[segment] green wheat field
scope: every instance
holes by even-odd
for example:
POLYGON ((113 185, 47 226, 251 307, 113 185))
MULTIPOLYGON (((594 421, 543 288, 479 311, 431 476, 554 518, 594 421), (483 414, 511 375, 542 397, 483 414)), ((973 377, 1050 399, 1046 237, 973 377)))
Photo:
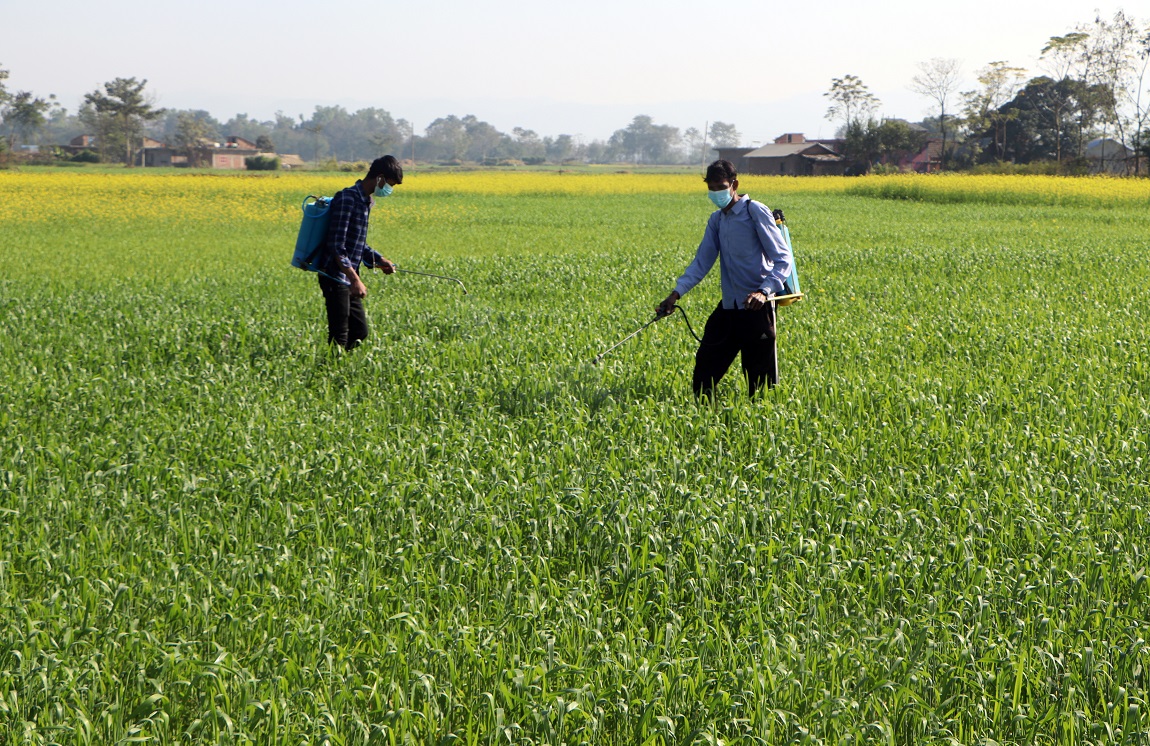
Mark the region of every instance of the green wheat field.
MULTIPOLYGON (((351 174, 219 174, 51 169, 0 174, 0 744, 620 744, 1150 744, 1150 187, 1144 182, 1018 177, 807 179, 745 178, 742 189, 788 216, 806 300, 779 310, 780 386, 749 401, 736 365, 709 403, 691 397, 694 342, 679 315, 658 322, 593 366, 597 354, 647 322, 693 255, 711 207, 698 174, 414 173, 373 211, 370 243, 402 268, 458 277, 467 287, 414 275, 365 275, 373 336, 353 354, 330 355, 317 279, 289 266, 303 198, 351 185, 351 174)), ((718 270, 680 302, 698 331, 719 297, 718 270)))

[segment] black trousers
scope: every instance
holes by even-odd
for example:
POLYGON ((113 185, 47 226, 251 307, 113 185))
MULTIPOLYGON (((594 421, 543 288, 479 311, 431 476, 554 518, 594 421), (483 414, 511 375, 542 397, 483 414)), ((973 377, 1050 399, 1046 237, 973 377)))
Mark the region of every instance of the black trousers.
POLYGON ((736 355, 741 355, 741 364, 752 397, 764 385, 772 387, 778 384, 775 312, 775 305, 772 301, 759 311, 732 309, 724 309, 720 303, 707 320, 702 340, 697 352, 692 385, 696 396, 712 394, 715 386, 727 372, 736 355))
POLYGON ((361 298, 351 297, 350 287, 323 275, 317 275, 325 301, 328 324, 328 344, 337 344, 349 350, 354 349, 368 336, 369 328, 365 311, 361 298))

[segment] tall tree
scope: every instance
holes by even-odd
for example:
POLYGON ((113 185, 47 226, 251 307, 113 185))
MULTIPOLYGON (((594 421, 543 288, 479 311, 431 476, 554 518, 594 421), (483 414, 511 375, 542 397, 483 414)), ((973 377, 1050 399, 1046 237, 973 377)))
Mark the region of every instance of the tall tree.
POLYGON ((993 61, 980 70, 977 76, 980 88, 962 94, 965 102, 965 115, 968 127, 972 130, 979 131, 990 129, 993 133, 993 157, 1001 161, 1004 157, 1005 124, 1012 111, 1002 109, 1017 93, 1024 79, 1026 70, 1003 61, 993 61))
MULTIPOLYGON (((318 144, 318 138, 303 128, 301 117, 300 123, 282 111, 276 111, 273 121, 266 123, 268 127, 266 133, 273 138, 277 146, 277 152, 298 154, 305 159, 310 152, 313 158, 317 156, 318 144)), ((240 134, 239 130, 230 128, 225 124, 226 131, 230 134, 240 134)))
POLYGON ((62 106, 58 105, 49 110, 46 122, 39 132, 39 136, 42 142, 56 144, 69 142, 75 137, 84 133, 84 126, 76 115, 71 115, 62 106))
POLYGON ((843 153, 849 163, 848 170, 849 174, 867 173, 880 156, 880 150, 878 132, 879 123, 872 117, 865 118, 856 117, 847 125, 843 134, 843 153))
POLYGON ((1030 80, 1014 99, 1002 108, 1006 119, 1006 133, 1004 137, 1004 158, 1021 164, 1037 160, 1055 160, 1061 164, 1060 156, 1072 152, 1074 147, 1073 121, 1082 121, 1084 115, 1079 111, 1084 101, 1088 102, 1091 96, 1084 82, 1069 77, 1056 81, 1048 76, 1041 76, 1030 80))
POLYGON ((466 155, 469 160, 481 163, 491 157, 495 157, 503 140, 503 134, 490 123, 480 120, 473 115, 468 115, 462 119, 469 141, 466 155))
POLYGON ((352 159, 352 153, 354 130, 349 112, 341 105, 323 106, 317 105, 310 119, 302 123, 309 127, 318 131, 317 138, 326 145, 331 158, 338 160, 342 153, 344 158, 352 159))
POLYGON ((466 154, 469 143, 466 126, 458 116, 454 115, 435 119, 426 129, 426 144, 429 149, 428 158, 435 159, 462 160, 466 154))
POLYGON ((824 117, 830 121, 842 120, 842 131, 846 132, 857 119, 868 117, 880 107, 881 102, 858 77, 849 74, 841 78, 833 78, 830 90, 823 95, 831 100, 831 104, 824 117))
POLYGON ((403 138, 392 115, 386 110, 376 107, 370 107, 352 111, 346 123, 346 140, 340 154, 353 161, 369 161, 386 154, 394 154, 402 142, 403 138))
POLYGON ((908 122, 898 119, 886 119, 881 122, 876 129, 876 138, 880 162, 897 164, 921 152, 926 145, 927 137, 925 132, 920 128, 912 127, 908 122))
POLYGON ((213 141, 219 136, 210 122, 208 118, 197 116, 197 112, 187 111, 181 111, 176 113, 177 119, 176 131, 172 135, 172 144, 183 152, 188 159, 188 164, 193 167, 198 167, 202 165, 200 161, 206 141, 213 141))
POLYGON ((926 144, 927 134, 922 128, 916 128, 901 119, 885 119, 880 122, 872 117, 854 119, 844 133, 843 155, 848 159, 848 173, 866 173, 876 164, 892 164, 898 166, 903 160, 920 152, 926 144))
POLYGON ((668 125, 656 125, 651 117, 646 115, 637 115, 625 129, 617 130, 608 141, 608 148, 615 156, 637 163, 664 163, 673 160, 673 153, 680 140, 679 129, 668 125))
MULTIPOLYGON (((0 107, 4 106, 10 98, 10 94, 8 92, 4 81, 8 79, 9 75, 9 71, 0 67, 0 107)), ((6 150, 6 142, 0 138, 0 154, 6 150)))
POLYGON ((46 116, 55 101, 55 95, 50 94, 48 99, 37 97, 27 91, 19 91, 14 94, 6 96, 7 100, 0 103, 0 117, 7 130, 7 146, 9 150, 13 149, 18 140, 27 142, 43 127, 47 120, 46 116))
POLYGON ((941 146, 941 158, 944 169, 947 158, 946 136, 947 110, 950 99, 959 83, 960 65, 959 60, 948 58, 932 58, 929 62, 918 63, 920 73, 912 78, 911 90, 934 101, 938 107, 942 141, 941 146))
MULTIPOLYGON (((223 134, 238 136, 258 143, 260 137, 270 137, 275 126, 274 122, 260 122, 251 118, 245 113, 238 113, 219 126, 219 131, 223 134)), ((267 149, 269 153, 273 149, 267 149)))
POLYGON ((686 163, 705 165, 706 153, 702 152, 705 144, 705 138, 703 132, 696 128, 692 127, 687 129, 683 132, 682 139, 685 148, 684 153, 684 159, 686 163))
POLYGON ((1089 75, 1086 82, 1098 88, 1100 94, 1098 103, 1105 137, 1107 125, 1112 125, 1117 132, 1119 141, 1126 142, 1127 127, 1134 123, 1121 105, 1129 100, 1127 92, 1134 84, 1136 77, 1136 63, 1141 42, 1137 24, 1121 10, 1117 10, 1111 20, 1096 16, 1086 48, 1089 61, 1089 75))
POLYGON ((403 156, 409 156, 413 162, 415 161, 416 139, 414 123, 400 117, 395 123, 397 130, 401 135, 401 143, 396 154, 397 157, 402 159, 403 156))
POLYGON ((646 115, 637 115, 626 128, 615 131, 608 141, 608 146, 615 157, 637 163, 641 161, 643 148, 643 141, 653 126, 653 119, 646 115))
POLYGON ((1128 93, 1128 98, 1134 112, 1132 146, 1135 151, 1134 171, 1136 175, 1141 173, 1141 160, 1150 154, 1150 75, 1150 24, 1148 24, 1136 45, 1136 60, 1132 77, 1132 85, 1128 93))
POLYGON ((545 138, 547 158, 554 163, 561 164, 571 158, 575 148, 573 136, 566 134, 562 134, 553 139, 545 138))
MULTIPOLYGON (((202 123, 207 132, 206 137, 214 141, 219 141, 224 133, 223 125, 207 111, 202 109, 188 109, 182 110, 166 109, 163 114, 147 127, 147 134, 155 139, 171 144, 180 128, 181 114, 185 117, 190 116, 202 123)), ((237 135, 241 133, 227 131, 227 135, 237 135)))
POLYGON ((116 145, 123 147, 124 163, 130 167, 133 163, 133 146, 142 140, 145 123, 157 119, 165 110, 154 108, 144 93, 147 80, 138 81, 132 78, 117 78, 104 84, 104 92, 97 90, 85 95, 84 102, 93 109, 96 115, 96 124, 102 130, 96 133, 101 148, 116 145))
POLYGON ((737 147, 741 139, 741 134, 734 124, 717 121, 710 125, 708 132, 708 138, 712 148, 725 147, 737 147))
POLYGON ((512 131, 519 158, 535 160, 541 159, 546 157, 546 148, 540 136, 533 130, 519 127, 515 127, 512 131))
MULTIPOLYGON (((1051 80, 1066 87, 1065 83, 1073 79, 1083 79, 1087 76, 1084 63, 1089 35, 1081 31, 1075 31, 1062 36, 1051 37, 1041 51, 1040 59, 1051 80)), ((1049 102, 1052 107, 1052 115, 1057 131, 1056 161, 1061 164, 1064 155, 1063 140, 1062 136, 1066 111, 1071 101, 1070 97, 1059 95, 1050 98, 1049 102)))

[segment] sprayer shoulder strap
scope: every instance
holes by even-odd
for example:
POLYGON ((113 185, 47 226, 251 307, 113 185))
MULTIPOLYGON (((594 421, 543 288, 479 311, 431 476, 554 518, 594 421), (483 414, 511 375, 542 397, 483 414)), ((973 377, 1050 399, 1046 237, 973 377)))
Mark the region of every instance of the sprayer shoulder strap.
POLYGON ((752 222, 752 228, 760 245, 760 250, 764 257, 769 263, 771 260, 764 244, 755 224, 756 218, 752 211, 755 206, 759 208, 765 216, 773 221, 769 208, 762 203, 747 197, 749 202, 747 207, 748 215, 752 222))

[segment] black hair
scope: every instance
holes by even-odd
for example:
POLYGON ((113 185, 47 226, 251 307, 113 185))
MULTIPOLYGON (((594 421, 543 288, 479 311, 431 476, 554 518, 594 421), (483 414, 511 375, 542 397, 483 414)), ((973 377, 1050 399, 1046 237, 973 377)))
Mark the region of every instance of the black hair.
POLYGON ((387 155, 380 158, 375 159, 371 164, 366 177, 369 179, 380 176, 384 176, 386 180, 393 180, 398 184, 402 184, 403 180, 403 171, 397 159, 391 155, 387 155))
POLYGON ((726 160, 721 159, 715 161, 708 166, 704 177, 704 181, 724 181, 734 182, 737 178, 737 173, 733 164, 726 160))

